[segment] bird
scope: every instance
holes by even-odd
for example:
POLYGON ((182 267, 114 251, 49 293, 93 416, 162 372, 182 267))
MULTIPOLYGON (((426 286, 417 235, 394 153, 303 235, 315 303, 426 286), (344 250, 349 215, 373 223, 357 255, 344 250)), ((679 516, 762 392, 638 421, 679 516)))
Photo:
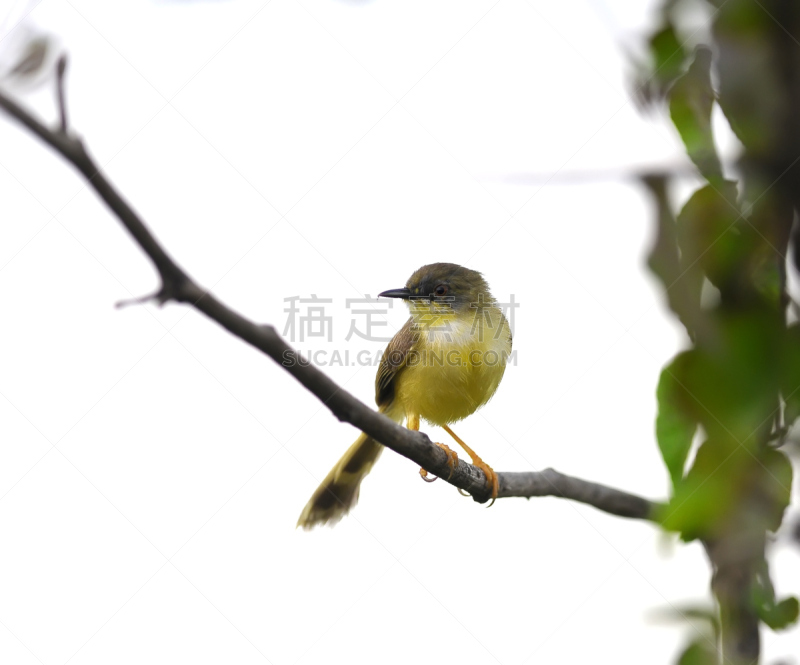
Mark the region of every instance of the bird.
MULTIPOLYGON (((379 412, 412 430, 419 430, 421 419, 442 428, 470 455, 473 464, 484 472, 493 503, 498 493, 498 475, 448 426, 469 416, 493 397, 503 377, 512 346, 512 334, 508 321, 492 296, 482 273, 453 263, 434 263, 421 267, 412 274, 405 287, 381 292, 378 297, 402 299, 409 307, 410 317, 384 350, 375 380, 375 398, 379 412)), ((356 504, 362 482, 377 461, 384 446, 363 432, 323 480, 302 511, 296 526, 307 529, 324 524, 335 524, 356 504)), ((458 455, 445 444, 437 443, 447 454, 451 473, 458 463, 458 455)), ((425 469, 419 469, 423 479, 433 482, 425 469)))

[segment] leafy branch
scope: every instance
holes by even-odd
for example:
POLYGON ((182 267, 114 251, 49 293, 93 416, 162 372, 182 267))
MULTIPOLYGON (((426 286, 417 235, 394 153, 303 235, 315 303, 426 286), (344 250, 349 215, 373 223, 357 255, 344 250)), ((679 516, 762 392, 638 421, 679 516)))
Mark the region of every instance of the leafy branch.
POLYGON ((645 102, 663 101, 692 161, 705 182, 674 216, 669 201, 667 176, 643 179, 657 207, 657 235, 648 263, 663 285, 668 306, 683 324, 693 344, 664 367, 658 386, 657 440, 672 481, 672 496, 660 523, 686 540, 701 540, 714 570, 710 586, 718 604, 718 649, 714 653, 698 642, 687 647, 679 664, 715 665, 719 662, 748 665, 759 662, 761 623, 777 631, 797 622, 798 599, 776 599, 766 561, 769 533, 779 530, 791 498, 792 464, 781 447, 800 412, 800 329, 787 321, 787 258, 799 196, 800 131, 794 111, 800 92, 800 65, 796 57, 800 15, 790 2, 737 0, 720 3, 710 19, 714 48, 697 45, 692 56, 684 46, 693 36, 679 35, 680 10, 673 0, 663 0, 662 24, 650 38, 652 71, 645 102), (738 182, 726 179, 716 150, 711 119, 717 104, 744 147, 738 182), (712 67, 718 76, 719 92, 712 85, 712 67))

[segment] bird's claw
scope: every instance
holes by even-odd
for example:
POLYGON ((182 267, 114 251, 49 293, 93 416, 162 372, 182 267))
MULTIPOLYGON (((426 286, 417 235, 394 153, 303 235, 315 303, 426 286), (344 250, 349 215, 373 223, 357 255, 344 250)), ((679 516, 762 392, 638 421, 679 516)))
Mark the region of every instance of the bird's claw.
MULTIPOLYGON (((435 442, 437 446, 444 450, 447 455, 447 462, 449 469, 449 473, 447 477, 448 481, 451 478, 454 471, 457 467, 459 461, 456 452, 449 448, 446 444, 435 442)), ((428 471, 423 468, 420 468, 420 477, 427 482, 433 482, 438 478, 436 477, 428 478, 428 471)))
POLYGON ((449 469, 448 480, 451 478, 454 471, 457 468, 459 460, 456 452, 454 451, 445 444, 441 443, 436 443, 437 446, 444 450, 447 456, 447 462, 449 469))
POLYGON ((487 464, 478 458, 477 460, 473 460, 473 464, 477 467, 482 470, 486 478, 487 483, 491 490, 491 499, 486 508, 490 507, 495 503, 499 489, 499 478, 497 473, 487 464))
POLYGON ((422 479, 426 482, 431 483, 437 480, 439 478, 435 476, 432 477, 428 477, 428 471, 423 468, 420 468, 419 473, 422 479))

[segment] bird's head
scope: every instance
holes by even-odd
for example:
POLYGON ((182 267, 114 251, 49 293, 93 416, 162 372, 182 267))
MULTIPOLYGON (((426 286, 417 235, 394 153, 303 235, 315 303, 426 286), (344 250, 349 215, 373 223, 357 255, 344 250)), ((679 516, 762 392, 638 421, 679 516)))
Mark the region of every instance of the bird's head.
POLYGON ((390 297, 404 299, 411 310, 412 314, 419 315, 434 313, 440 316, 455 315, 473 312, 478 308, 490 305, 493 300, 487 283, 479 272, 451 263, 434 263, 422 267, 415 271, 407 281, 405 288, 389 290, 379 294, 379 297, 390 297))

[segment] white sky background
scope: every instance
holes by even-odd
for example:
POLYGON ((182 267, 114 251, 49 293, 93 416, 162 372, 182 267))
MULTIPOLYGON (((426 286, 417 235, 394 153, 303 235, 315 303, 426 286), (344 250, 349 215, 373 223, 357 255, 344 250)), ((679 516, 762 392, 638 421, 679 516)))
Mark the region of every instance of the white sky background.
MULTIPOLYGON (((344 300, 401 286, 417 266, 447 260, 483 271, 499 301, 515 295, 517 365, 509 368, 494 401, 455 429, 497 470, 555 469, 655 498, 666 497, 668 481, 654 441, 655 387, 660 368, 685 342, 643 265, 653 229, 652 209, 640 188, 615 176, 641 164, 684 164, 681 144, 662 117, 642 118, 630 102, 623 46, 634 49, 654 2, 449 1, 238 0, 211 2, 47 0, 28 4, 24 26, 54 34, 68 54, 69 119, 114 182, 180 264, 221 299, 251 318, 284 328, 287 296, 331 298, 332 340, 295 340, 303 351, 381 351, 384 343, 346 337, 353 317, 344 300)), ((184 306, 113 308, 114 302, 153 291, 159 283, 148 261, 72 168, 3 116, 0 120, 0 299, 4 308, 0 353, 0 661, 7 663, 556 663, 672 663, 691 630, 686 623, 655 620, 671 608, 708 603, 709 570, 698 545, 675 544, 651 527, 558 499, 502 500, 488 511, 443 482, 425 485, 410 462, 388 451, 363 485, 359 507, 333 530, 295 531, 295 521, 314 488, 356 436, 276 365, 184 306)), ((325 366, 324 370, 362 400, 372 404, 375 367, 325 366)), ((774 563, 779 593, 797 593, 797 552, 778 545, 774 563)), ((764 633, 766 660, 799 652, 798 634, 764 633)), ((50 86, 23 96, 50 121, 55 117, 50 86)), ((377 333, 392 335, 408 315, 396 302, 377 333)))

